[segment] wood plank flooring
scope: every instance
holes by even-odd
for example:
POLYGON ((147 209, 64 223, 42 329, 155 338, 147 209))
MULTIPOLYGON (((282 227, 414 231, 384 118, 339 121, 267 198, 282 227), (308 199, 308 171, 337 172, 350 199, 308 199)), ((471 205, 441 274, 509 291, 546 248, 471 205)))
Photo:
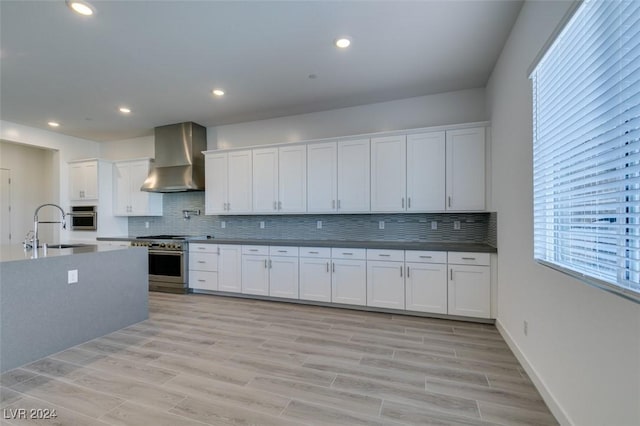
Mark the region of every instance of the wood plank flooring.
POLYGON ((453 321, 203 295, 175 295, 150 292, 150 319, 3 374, 0 380, 0 401, 4 424, 115 425, 433 425, 558 425, 549 410, 494 326, 453 321), (22 409, 56 409, 56 422, 11 418, 10 414, 22 409))

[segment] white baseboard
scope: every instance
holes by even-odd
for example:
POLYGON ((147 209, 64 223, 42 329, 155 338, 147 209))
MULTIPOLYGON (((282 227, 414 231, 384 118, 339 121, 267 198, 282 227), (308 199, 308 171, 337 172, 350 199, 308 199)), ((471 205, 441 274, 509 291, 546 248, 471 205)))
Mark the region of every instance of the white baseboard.
POLYGON ((568 416, 554 397, 543 381, 541 380, 534 367, 529 362, 527 358, 522 352, 509 333, 502 325, 498 318, 496 321, 496 326, 499 332, 522 366, 547 405, 551 412, 559 423, 564 426, 572 426, 574 425, 570 420, 568 416))

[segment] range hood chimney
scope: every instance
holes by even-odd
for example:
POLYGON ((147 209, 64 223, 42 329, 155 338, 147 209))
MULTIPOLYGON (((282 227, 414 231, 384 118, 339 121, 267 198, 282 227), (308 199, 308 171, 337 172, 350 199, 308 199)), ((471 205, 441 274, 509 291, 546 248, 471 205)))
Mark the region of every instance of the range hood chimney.
POLYGON ((192 122, 155 127, 155 162, 154 167, 140 189, 149 192, 160 192, 164 193, 173 192, 202 191, 205 189, 204 182, 204 156, 201 152, 207 149, 207 128, 192 122))

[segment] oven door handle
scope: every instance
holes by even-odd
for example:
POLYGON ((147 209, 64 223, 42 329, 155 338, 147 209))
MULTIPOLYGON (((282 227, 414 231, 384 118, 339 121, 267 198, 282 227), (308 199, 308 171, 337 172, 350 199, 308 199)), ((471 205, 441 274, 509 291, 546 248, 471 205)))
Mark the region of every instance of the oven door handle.
POLYGON ((151 254, 169 255, 172 256, 182 256, 184 252, 183 251, 179 251, 159 250, 149 250, 148 253, 151 254))

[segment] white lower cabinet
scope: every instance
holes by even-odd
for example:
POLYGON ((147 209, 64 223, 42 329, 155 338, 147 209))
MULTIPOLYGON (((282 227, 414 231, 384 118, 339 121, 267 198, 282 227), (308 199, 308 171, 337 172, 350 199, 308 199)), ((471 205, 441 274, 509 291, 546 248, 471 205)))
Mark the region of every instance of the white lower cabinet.
POLYGON ((397 309, 405 309, 405 278, 404 251, 400 250, 367 250, 367 306, 397 309))
POLYGON ((331 302, 331 269, 330 248, 326 248, 300 247, 299 274, 299 299, 326 302, 331 302))
POLYGON ((242 259, 242 294, 269 295, 269 280, 268 257, 267 255, 245 255, 243 252, 242 259))
POLYGON ((366 255, 364 249, 350 249, 332 248, 332 296, 331 301, 335 303, 357 305, 366 305, 367 276, 366 265, 366 255))
POLYGON ((447 302, 447 254, 443 252, 406 251, 406 272, 405 289, 406 309, 413 311, 446 314, 448 309, 447 302))
POLYGON ((484 318, 491 318, 491 286, 490 255, 483 253, 453 253, 449 252, 448 301, 448 314, 484 318))
POLYGON ((218 245, 219 252, 218 273, 218 290, 223 291, 240 293, 242 290, 241 279, 242 273, 241 250, 242 246, 238 245, 218 245))
POLYGON ((191 244, 189 247, 189 287, 194 290, 201 290, 218 291, 218 246, 213 244, 191 244))
POLYGON ((276 297, 298 299, 299 295, 299 268, 298 247, 281 247, 273 246, 268 248, 270 253, 269 264, 269 296, 276 297))

